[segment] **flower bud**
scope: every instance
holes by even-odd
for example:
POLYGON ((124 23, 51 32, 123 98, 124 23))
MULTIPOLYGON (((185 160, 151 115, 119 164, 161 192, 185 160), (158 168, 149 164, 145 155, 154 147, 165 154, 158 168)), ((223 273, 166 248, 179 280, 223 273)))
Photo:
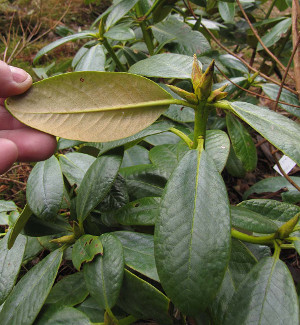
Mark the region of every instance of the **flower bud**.
POLYGON ((229 85, 227 84, 226 84, 221 87, 212 91, 210 95, 207 100, 207 102, 215 102, 219 100, 224 99, 228 94, 227 92, 223 92, 223 90, 229 85))
POLYGON ((167 85, 171 90, 182 98, 189 102, 189 103, 197 105, 198 104, 198 100, 196 95, 193 93, 188 92, 182 89, 175 86, 169 85, 167 85))

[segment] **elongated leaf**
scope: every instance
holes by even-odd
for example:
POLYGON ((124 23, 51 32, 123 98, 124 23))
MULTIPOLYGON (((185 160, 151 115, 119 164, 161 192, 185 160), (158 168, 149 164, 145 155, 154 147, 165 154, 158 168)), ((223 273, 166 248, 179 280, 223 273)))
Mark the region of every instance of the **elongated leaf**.
MULTIPOLYGON (((291 27, 292 23, 292 19, 291 18, 287 18, 282 21, 278 23, 268 32, 261 38, 262 42, 266 45, 264 46, 268 47, 268 48, 275 44, 282 36, 283 34, 287 32, 287 30, 291 27)), ((258 52, 259 51, 263 49, 260 43, 258 43, 257 48, 258 52)))
POLYGON ((135 34, 134 32, 129 26, 125 25, 117 25, 108 30, 104 35, 104 37, 109 38, 114 40, 123 41, 134 39, 135 39, 135 34))
POLYGON ((4 302, 11 290, 12 290, 17 278, 23 258, 27 241, 25 236, 19 236, 16 241, 13 247, 9 250, 7 247, 8 241, 10 234, 8 233, 0 242, 0 272, 1 276, 0 279, 0 305, 4 302))
POLYGON ((41 308, 46 298, 49 293, 55 279, 62 257, 62 253, 59 249, 51 253, 23 276, 8 297, 0 313, 1 320, 1 324, 6 325, 31 325, 41 308))
POLYGON ((88 316, 91 321, 96 323, 103 322, 104 320, 104 316, 105 310, 100 308, 97 302, 94 298, 90 296, 82 303, 78 306, 75 308, 78 309, 88 316))
POLYGON ((33 62, 35 64, 42 56, 50 51, 55 48, 67 42, 79 39, 94 37, 94 35, 95 31, 84 31, 79 33, 78 33, 67 36, 57 40, 49 44, 40 50, 36 55, 33 62))
MULTIPOLYGON (((277 98, 280 87, 279 86, 275 84, 268 83, 266 84, 262 84, 262 88, 266 95, 270 97, 271 99, 276 100, 277 98)), ((298 99, 296 95, 283 88, 281 92, 280 99, 280 101, 286 102, 294 105, 298 105, 300 104, 298 99)), ((278 105, 285 110, 295 116, 300 118, 300 108, 298 107, 294 107, 287 105, 279 103, 278 105)))
POLYGON ((79 187, 84 176, 88 169, 96 159, 92 156, 80 153, 75 152, 71 152, 64 155, 60 155, 59 158, 60 165, 63 173, 69 182, 72 187, 75 183, 79 187))
POLYGON ((32 214, 32 212, 27 204, 26 204, 24 208, 15 223, 11 231, 10 232, 8 242, 8 249, 11 249, 13 246, 17 237, 23 229, 25 226, 29 219, 32 214))
POLYGON ((27 184, 27 189, 26 194, 27 202, 32 212, 39 218, 46 220, 53 220, 56 216, 61 206, 63 195, 64 186, 62 174, 60 166, 55 156, 53 156, 45 161, 37 163, 31 172, 27 184))
POLYGON ((152 27, 152 31, 154 36, 159 43, 162 43, 171 39, 175 39, 172 47, 172 52, 192 56, 195 54, 199 55, 204 53, 210 50, 210 46, 208 42, 204 36, 200 32, 193 30, 186 24, 173 16, 169 16, 169 18, 157 24, 152 27))
POLYGON ((91 262, 97 254, 102 255, 103 255, 103 247, 99 237, 98 236, 88 235, 83 235, 76 241, 73 247, 72 252, 72 260, 74 267, 79 271, 82 264, 82 263, 91 262))
POLYGON ((239 324, 291 324, 298 324, 299 320, 299 309, 298 300, 293 280, 286 265, 281 261, 268 257, 261 260, 251 271, 246 277, 233 297, 228 307, 227 313, 225 317, 224 325, 239 324))
POLYGON ((244 201, 239 204, 239 206, 244 207, 254 212, 259 213, 264 216, 274 221, 277 225, 281 226, 281 225, 289 220, 293 217, 300 212, 300 207, 295 205, 283 202, 280 202, 276 200, 266 199, 253 199, 251 200, 244 201))
MULTIPOLYGON (((129 72, 132 73, 150 77, 174 78, 181 79, 190 79, 192 70, 193 58, 194 57, 180 54, 167 53, 163 53, 152 56, 146 59, 140 61, 130 67, 129 72)), ((201 63, 198 64, 202 67, 201 63)))
POLYGON ((128 167, 143 164, 147 164, 151 163, 149 159, 149 151, 145 148, 141 146, 136 145, 128 149, 124 152, 123 162, 122 163, 121 168, 126 167, 128 167))
POLYGON ((45 303, 54 305, 59 306, 73 306, 78 304, 84 301, 84 299, 88 296, 88 292, 84 281, 83 272, 78 272, 73 274, 66 276, 57 283, 51 290, 47 298, 45 303))
POLYGON ((113 307, 117 301, 123 280, 124 268, 124 260, 123 249, 120 241, 111 234, 107 233, 100 237, 104 249, 103 256, 97 256, 93 262, 84 265, 83 271, 86 285, 92 297, 96 299, 100 307, 105 309, 113 307))
POLYGON ((137 0, 122 0, 115 5, 110 12, 106 20, 106 28, 110 28, 112 26, 125 15, 126 15, 131 8, 139 1, 137 0))
POLYGON ((145 319, 153 319, 157 321, 161 324, 168 325, 172 324, 171 318, 168 313, 169 305, 170 301, 163 293, 158 290, 153 286, 147 282, 139 278, 135 275, 127 270, 125 270, 123 283, 118 304, 122 309, 138 318, 145 319))
POLYGON ((238 116, 252 127, 276 147, 283 152, 293 160, 300 166, 300 126, 295 122, 283 116, 265 108, 242 102, 234 102, 229 104, 234 112, 238 116))
POLYGON ((136 271, 154 280, 159 282, 159 280, 156 268, 154 256, 154 242, 153 235, 141 233, 125 231, 118 231, 113 233, 121 242, 123 246, 124 252, 125 262, 127 266, 136 271))
POLYGON ((162 198, 160 215, 157 219, 155 231, 155 255, 158 272, 162 285, 168 296, 181 311, 189 315, 197 314, 199 310, 203 310, 211 303, 223 280, 230 254, 230 217, 229 206, 225 186, 218 171, 206 151, 202 151, 201 156, 197 150, 190 150, 179 163, 169 180, 162 198))
POLYGON ((114 181, 116 177, 122 161, 123 150, 117 150, 110 155, 105 155, 98 158, 95 161, 90 167, 86 173, 83 179, 80 187, 78 191, 76 202, 76 208, 77 216, 78 220, 83 221, 87 216, 106 196, 111 188, 114 181))
POLYGON ((103 142, 110 141, 130 136, 142 130, 154 122, 168 107, 172 102, 172 96, 156 84, 148 79, 138 76, 125 73, 99 72, 90 71, 86 72, 76 72, 59 75, 36 83, 24 94, 6 99, 6 108, 19 120, 32 127, 54 135, 69 139, 86 141, 103 142))
MULTIPOLYGON (((218 58, 223 65, 228 68, 242 72, 243 74, 247 74, 248 72, 248 68, 239 60, 233 56, 229 54, 223 54, 218 56, 218 58)), ((239 80, 239 78, 232 78, 235 79, 239 80)), ((226 87, 226 92, 228 92, 228 90, 226 87)), ((227 79, 226 81, 226 82, 228 83, 227 79)))
POLYGON ((37 325, 60 325, 64 324, 77 325, 90 325, 91 323, 88 317, 82 312, 74 308, 65 306, 50 306, 43 310, 43 311, 36 324, 37 325))
POLYGON ((105 71, 105 64, 106 58, 103 45, 98 44, 88 49, 87 49, 80 59, 78 63, 76 64, 75 71, 105 71))
POLYGON ((234 22, 235 10, 235 3, 230 3, 222 1, 218 1, 218 6, 219 12, 222 18, 225 22, 234 22))
POLYGON ((0 200, 0 213, 5 212, 13 211, 17 210, 17 208, 16 204, 12 201, 10 201, 0 200))
POLYGON ((273 222, 269 219, 264 217, 258 213, 239 206, 231 206, 231 210, 232 226, 243 229, 248 231, 253 232, 268 234, 274 233, 278 230, 278 226, 273 222))
POLYGON ((241 161, 246 171, 252 171, 256 168, 257 162, 257 153, 255 145, 250 135, 243 125, 233 116, 231 114, 227 114, 226 117, 227 129, 229 133, 232 145, 236 155, 241 161))

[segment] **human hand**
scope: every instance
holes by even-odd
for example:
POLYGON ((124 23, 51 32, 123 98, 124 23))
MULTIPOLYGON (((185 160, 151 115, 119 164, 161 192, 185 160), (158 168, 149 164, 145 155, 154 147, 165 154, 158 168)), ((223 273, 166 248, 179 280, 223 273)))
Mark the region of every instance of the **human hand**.
POLYGON ((17 120, 4 108, 4 101, 6 97, 23 93, 31 86, 32 82, 31 76, 23 70, 15 67, 10 66, 0 60, 0 174, 1 174, 8 170, 15 161, 38 161, 47 159, 54 153, 56 146, 56 139, 52 136, 30 128, 17 120))

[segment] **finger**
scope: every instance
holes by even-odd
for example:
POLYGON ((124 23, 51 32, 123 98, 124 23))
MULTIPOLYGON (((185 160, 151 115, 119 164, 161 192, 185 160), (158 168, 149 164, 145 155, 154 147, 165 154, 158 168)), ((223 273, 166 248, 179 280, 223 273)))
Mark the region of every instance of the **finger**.
MULTIPOLYGON (((33 129, 27 128, 12 130, 0 130, 0 138, 5 138, 10 140, 14 142, 18 150, 18 154, 17 161, 37 161, 44 160, 50 157, 55 151, 57 143, 55 137, 48 134, 43 133, 33 129)), ((0 160, 4 157, 0 155, 0 160)))
POLYGON ((14 142, 11 141, 7 139, 1 139, 0 137, 0 174, 2 174, 8 170, 17 159, 18 155, 18 151, 17 147, 14 142))
POLYGON ((10 96, 20 94, 26 91, 30 87, 32 83, 32 79, 30 75, 22 69, 14 67, 8 65, 4 62, 0 60, 0 97, 4 98, 10 96))
POLYGON ((16 119, 2 106, 1 107, 1 102, 0 105, 0 130, 10 130, 22 128, 27 127, 27 126, 23 124, 16 119))

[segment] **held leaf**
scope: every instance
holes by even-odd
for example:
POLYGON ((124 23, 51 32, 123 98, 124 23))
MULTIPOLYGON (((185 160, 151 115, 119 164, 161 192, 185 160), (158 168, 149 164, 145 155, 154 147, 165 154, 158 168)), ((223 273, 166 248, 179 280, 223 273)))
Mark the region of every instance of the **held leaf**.
POLYGON ((155 83, 143 77, 125 73, 82 71, 55 76, 36 83, 24 94, 8 98, 5 103, 6 107, 14 117, 30 127, 61 137, 69 139, 96 142, 105 142, 128 137, 140 131, 153 123, 168 107, 174 100, 171 95, 155 83))

